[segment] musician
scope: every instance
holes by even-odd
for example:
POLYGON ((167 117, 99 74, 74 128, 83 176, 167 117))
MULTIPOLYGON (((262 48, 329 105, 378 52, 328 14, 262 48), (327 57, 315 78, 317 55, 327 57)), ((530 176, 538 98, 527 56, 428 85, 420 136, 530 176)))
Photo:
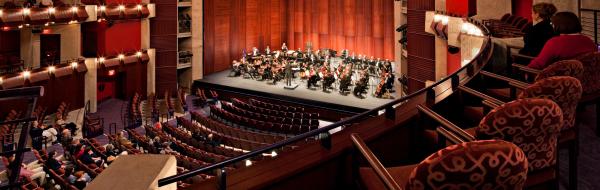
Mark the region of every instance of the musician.
POLYGON ((369 76, 366 70, 362 70, 364 71, 361 71, 361 76, 356 85, 353 92, 354 95, 360 98, 364 98, 362 95, 362 94, 367 92, 366 91, 368 84, 369 76))
POLYGON ((260 53, 258 49, 259 48, 253 47, 252 50, 252 56, 254 57, 259 55, 260 53))
POLYGON ((286 53, 288 50, 288 46, 287 48, 286 43, 283 43, 281 48, 282 52, 286 53))
POLYGON ((236 60, 235 59, 232 63, 232 69, 229 76, 232 77, 236 77, 241 75, 241 69, 240 69, 242 65, 242 63, 236 60))
POLYGON ((310 87, 316 86, 317 82, 321 79, 320 78, 315 72, 314 68, 313 66, 310 70, 309 77, 308 75, 307 88, 310 89, 312 88, 310 87))
MULTIPOLYGON (((292 67, 290 63, 287 63, 287 61, 283 61, 283 63, 285 66, 285 73, 286 85, 288 86, 292 86, 292 82, 293 76, 292 67)), ((285 47, 285 42, 284 45, 285 47)))
POLYGON ((271 51, 268 45, 265 50, 265 54, 268 55, 272 54, 271 53, 271 51))

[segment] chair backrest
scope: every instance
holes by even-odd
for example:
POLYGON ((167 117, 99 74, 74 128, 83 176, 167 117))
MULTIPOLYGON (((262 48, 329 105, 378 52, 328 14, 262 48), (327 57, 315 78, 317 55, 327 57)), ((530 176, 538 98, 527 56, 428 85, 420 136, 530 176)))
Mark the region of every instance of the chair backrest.
POLYGON ((600 93, 600 52, 594 52, 584 55, 583 55, 576 59, 579 60, 583 64, 584 70, 583 76, 579 79, 584 87, 583 92, 584 90, 584 95, 600 93))
POLYGON ((581 80, 584 73, 584 67, 582 63, 580 61, 576 60, 564 60, 553 63, 541 71, 541 73, 536 76, 535 81, 541 80, 547 78, 555 76, 570 76, 581 80))
POLYGON ((568 76, 556 76, 537 81, 521 92, 518 98, 539 98, 550 99, 559 105, 563 113, 563 125, 561 130, 565 130, 573 128, 575 125, 577 107, 582 95, 582 86, 578 79, 568 76))
POLYGON ((563 124, 562 112, 559 105, 548 99, 520 99, 501 105, 490 112, 483 118, 476 130, 476 139, 502 139, 513 143, 522 148, 528 158, 530 172, 556 166, 557 137, 563 124))
POLYGON ((516 190, 522 189, 526 180, 528 168, 528 162, 524 152, 518 147, 512 143, 500 140, 485 140, 470 142, 450 146, 431 155, 419 164, 412 172, 406 185, 406 189, 410 190, 415 189, 493 189, 516 190))
POLYGON ((502 21, 506 21, 511 15, 512 14, 508 13, 504 15, 503 15, 500 20, 502 21))

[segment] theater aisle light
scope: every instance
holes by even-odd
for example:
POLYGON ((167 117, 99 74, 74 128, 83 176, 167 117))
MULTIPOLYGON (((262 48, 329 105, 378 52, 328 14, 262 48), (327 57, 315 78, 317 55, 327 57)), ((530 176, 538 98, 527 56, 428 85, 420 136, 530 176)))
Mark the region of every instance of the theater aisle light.
POLYGON ((271 157, 276 157, 277 156, 277 152, 276 151, 272 151, 271 153, 271 157))
POLYGON ((108 76, 114 76, 115 74, 115 70, 109 70, 108 72, 108 76))
POLYGON ((246 166, 248 167, 252 165, 252 162, 250 160, 246 160, 245 163, 246 166))

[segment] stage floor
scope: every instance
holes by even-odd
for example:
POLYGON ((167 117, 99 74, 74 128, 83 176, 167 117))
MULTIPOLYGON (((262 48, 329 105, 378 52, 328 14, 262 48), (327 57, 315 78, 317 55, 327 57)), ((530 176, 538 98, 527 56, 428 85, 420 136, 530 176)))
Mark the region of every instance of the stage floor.
MULTIPOLYGON (((341 95, 334 84, 335 89, 331 90, 327 93, 322 91, 322 88, 312 89, 307 89, 306 81, 302 81, 296 78, 294 82, 300 85, 294 90, 284 89, 284 81, 279 81, 275 86, 269 81, 259 81, 252 79, 245 79, 241 77, 229 77, 230 70, 224 71, 205 76, 203 80, 196 80, 194 85, 201 87, 216 88, 222 90, 232 91, 252 95, 256 95, 268 98, 276 98, 280 100, 303 104, 331 109, 342 110, 356 113, 375 108, 386 103, 393 101, 393 99, 385 99, 377 98, 372 95, 377 86, 370 87, 364 95, 364 99, 359 98, 350 93, 346 95, 341 95)), ((396 80, 396 93, 392 93, 395 98, 399 98, 400 88, 396 80)))

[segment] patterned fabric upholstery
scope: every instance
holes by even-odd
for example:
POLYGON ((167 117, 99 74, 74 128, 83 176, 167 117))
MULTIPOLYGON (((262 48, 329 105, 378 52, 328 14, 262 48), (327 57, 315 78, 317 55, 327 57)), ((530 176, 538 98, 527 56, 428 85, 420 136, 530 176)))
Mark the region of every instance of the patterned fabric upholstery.
POLYGON ((476 139, 502 139, 513 143, 520 147, 528 157, 529 165, 529 172, 532 172, 554 166, 556 164, 557 136, 563 124, 562 112, 559 105, 548 99, 519 99, 502 105, 494 109, 483 118, 479 126, 476 130, 476 139))
POLYGON ((523 90, 519 97, 520 98, 539 98, 550 99, 559 105, 563 113, 563 123, 562 130, 567 130, 575 127, 576 112, 577 107, 582 95, 582 86, 578 79, 567 76, 556 76, 540 80, 531 85, 527 88, 523 90))
POLYGON ((415 189, 419 190, 424 189, 496 189, 515 190, 522 189, 526 180, 528 168, 528 163, 524 152, 518 147, 512 143, 500 140, 484 140, 464 143, 450 146, 431 155, 415 167, 410 176, 405 188, 410 190, 415 189))
POLYGON ((584 72, 584 68, 583 65, 580 61, 576 60, 564 60, 562 61, 556 62, 547 67, 541 71, 541 73, 536 76, 535 81, 538 81, 549 77, 556 76, 570 76, 581 80, 584 72))
POLYGON ((581 82, 584 87, 584 94, 591 94, 600 92, 600 52, 594 52, 589 54, 581 56, 576 60, 580 60, 584 68, 584 72, 582 78, 580 78, 581 82))

